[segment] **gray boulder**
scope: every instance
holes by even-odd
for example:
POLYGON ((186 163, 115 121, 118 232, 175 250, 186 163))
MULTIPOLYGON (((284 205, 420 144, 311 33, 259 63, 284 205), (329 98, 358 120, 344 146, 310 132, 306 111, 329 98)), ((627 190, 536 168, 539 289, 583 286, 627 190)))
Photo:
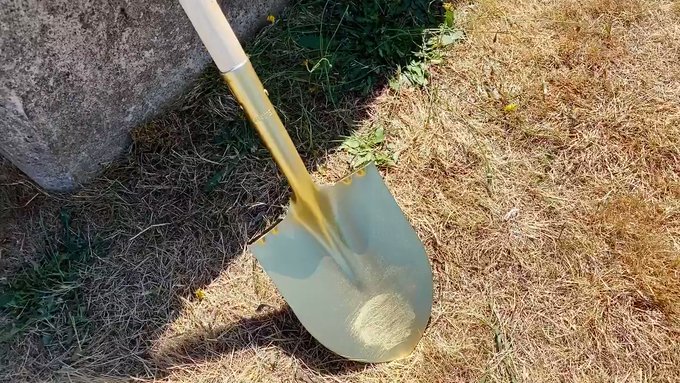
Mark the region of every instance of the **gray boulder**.
MULTIPOLYGON (((83 0, 0 0, 0 152, 45 189, 58 191, 72 190, 95 175, 108 163, 116 158, 128 146, 130 130, 152 117, 180 95, 211 60, 176 0, 150 0, 144 1, 120 0, 97 1, 83 0)), ((235 31, 242 38, 253 35, 266 21, 266 15, 283 7, 283 0, 267 1, 232 0, 223 5, 235 31)))

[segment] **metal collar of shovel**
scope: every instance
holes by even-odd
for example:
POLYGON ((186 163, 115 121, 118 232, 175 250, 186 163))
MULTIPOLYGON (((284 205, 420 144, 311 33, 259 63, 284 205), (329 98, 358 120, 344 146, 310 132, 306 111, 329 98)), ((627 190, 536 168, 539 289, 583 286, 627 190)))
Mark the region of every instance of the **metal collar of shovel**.
POLYGON ((412 352, 423 334, 431 313, 433 289, 431 268, 422 244, 387 188, 374 165, 369 165, 331 186, 318 186, 313 182, 254 70, 216 1, 212 0, 180 0, 181 4, 237 100, 241 105, 291 186, 293 197, 286 217, 268 232, 254 241, 250 248, 300 321, 313 337, 330 350, 348 359, 366 362, 382 362, 403 358, 412 352))

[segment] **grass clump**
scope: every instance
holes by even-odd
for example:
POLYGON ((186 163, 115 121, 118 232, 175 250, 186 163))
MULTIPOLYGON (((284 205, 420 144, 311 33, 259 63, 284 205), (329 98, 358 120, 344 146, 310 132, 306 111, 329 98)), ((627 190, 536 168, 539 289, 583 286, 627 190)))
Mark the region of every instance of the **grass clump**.
POLYGON ((389 146, 385 144, 385 132, 383 127, 379 127, 374 130, 366 134, 355 134, 349 137, 342 143, 341 147, 351 156, 350 165, 353 169, 357 169, 371 162, 375 162, 377 166, 391 166, 395 164, 397 160, 397 155, 389 146))
POLYGON ((323 74, 332 76, 334 86, 346 90, 367 93, 377 84, 392 76, 396 68, 407 65, 413 60, 421 49, 424 33, 430 28, 438 26, 443 21, 441 3, 424 0, 373 0, 371 1, 332 1, 326 3, 322 22, 318 24, 318 30, 312 30, 296 37, 300 44, 311 49, 317 48, 317 54, 311 58, 324 63, 323 74))
POLYGON ((464 39, 464 32, 455 27, 455 16, 453 4, 445 1, 441 6, 443 12, 442 21, 437 28, 431 28, 423 31, 422 36, 422 41, 417 52, 413 52, 413 56, 409 62, 405 65, 401 64, 397 66, 397 71, 389 79, 389 87, 395 90, 399 90, 403 87, 423 87, 428 85, 429 66, 443 63, 442 52, 442 48, 464 39))
POLYGON ((285 41, 281 41, 274 47, 268 39, 259 39, 253 48, 255 67, 261 48, 283 48, 275 57, 279 61, 271 63, 281 68, 281 59, 291 59, 289 68, 297 68, 300 80, 309 81, 311 91, 322 89, 333 104, 345 96, 353 94, 367 95, 379 85, 383 84, 402 67, 406 67, 413 61, 423 61, 420 57, 430 33, 446 23, 448 13, 440 1, 416 0, 327 1, 304 0, 291 6, 289 13, 273 26, 281 31, 285 41))
POLYGON ((93 255, 91 245, 71 227, 71 215, 62 209, 60 216, 63 232, 58 240, 48 240, 45 247, 45 254, 39 262, 30 265, 16 275, 5 285, 0 287, 0 311, 10 322, 1 327, 0 342, 5 342, 32 330, 36 330, 41 334, 43 346, 50 346, 55 336, 61 338, 60 343, 69 342, 78 336, 77 331, 88 323, 81 297, 83 284, 82 275, 93 255), (55 333, 56 328, 67 329, 67 333, 55 333), (68 325, 59 326, 64 323, 68 325))

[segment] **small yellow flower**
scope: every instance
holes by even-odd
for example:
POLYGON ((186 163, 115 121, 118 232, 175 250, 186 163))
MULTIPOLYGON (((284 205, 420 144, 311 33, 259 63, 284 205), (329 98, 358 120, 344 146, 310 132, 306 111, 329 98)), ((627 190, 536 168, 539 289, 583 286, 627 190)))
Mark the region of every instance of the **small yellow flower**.
POLYGON ((194 293, 195 297, 200 301, 204 300, 206 298, 206 294, 204 290, 199 288, 194 293))
POLYGON ((270 14, 270 15, 267 16, 267 21, 272 24, 276 21, 276 17, 275 16, 270 14))
POLYGON ((443 3, 443 8, 447 11, 452 11, 453 9, 453 3, 448 2, 444 2, 446 3, 443 3))
POLYGON ((508 104, 503 107, 503 111, 508 113, 513 112, 517 110, 518 106, 516 103, 511 103, 509 104, 508 104))

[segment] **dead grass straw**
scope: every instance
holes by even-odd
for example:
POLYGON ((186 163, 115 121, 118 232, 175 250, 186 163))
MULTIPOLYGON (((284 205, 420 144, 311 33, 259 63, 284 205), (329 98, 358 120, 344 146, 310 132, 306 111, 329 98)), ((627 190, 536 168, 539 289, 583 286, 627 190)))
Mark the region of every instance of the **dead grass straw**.
MULTIPOLYGON (((111 376, 193 382, 238 381, 267 382, 398 382, 524 381, 529 382, 674 382, 680 374, 680 175, 680 49, 677 5, 668 1, 482 1, 460 5, 458 16, 467 33, 467 40, 447 51, 445 64, 434 67, 428 88, 381 92, 367 109, 361 130, 380 123, 401 157, 397 166, 384 170, 385 179, 427 247, 435 273, 436 301, 429 329, 415 353, 406 360, 368 367, 343 361, 318 346, 297 323, 253 258, 243 252, 243 244, 282 211, 287 189, 267 155, 252 139, 224 89, 205 87, 189 97, 189 107, 134 132, 135 145, 127 159, 82 191, 70 197, 47 197, 13 175, 13 205, 21 205, 37 194, 4 229, 13 243, 4 245, 5 262, 31 256, 32 238, 54 225, 50 218, 58 206, 70 207, 82 228, 104 234, 112 244, 108 256, 98 258, 87 273, 87 306, 93 324, 79 349, 43 348, 33 334, 3 352, 4 380, 36 380, 50 376, 76 381, 111 376), (230 135, 222 146, 213 141, 225 131, 230 135)), ((318 165, 315 176, 331 182, 348 170, 345 156, 326 147, 308 146, 310 128, 316 144, 337 135, 357 104, 326 110, 321 103, 305 112, 283 111, 309 162, 318 165)), ((277 95, 291 103, 296 94, 277 95)), ((275 82, 275 72, 267 72, 266 81, 275 82)))

